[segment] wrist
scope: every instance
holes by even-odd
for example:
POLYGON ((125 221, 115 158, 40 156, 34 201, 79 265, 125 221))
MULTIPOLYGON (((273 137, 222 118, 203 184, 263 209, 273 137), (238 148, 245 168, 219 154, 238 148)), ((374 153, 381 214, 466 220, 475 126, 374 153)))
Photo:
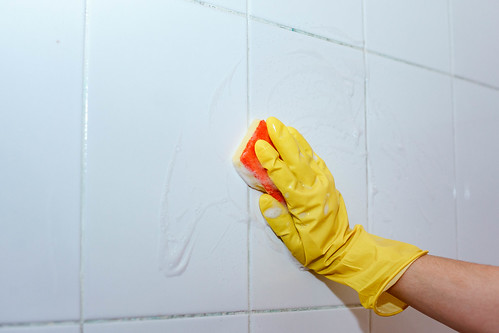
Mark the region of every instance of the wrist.
POLYGON ((378 314, 384 316, 394 315, 405 309, 407 305, 387 292, 389 288, 395 284, 414 261, 427 253, 413 245, 393 240, 383 238, 370 234, 360 225, 356 225, 345 244, 334 252, 331 265, 319 273, 332 280, 349 286, 358 292, 362 305, 367 308, 371 308, 378 314))

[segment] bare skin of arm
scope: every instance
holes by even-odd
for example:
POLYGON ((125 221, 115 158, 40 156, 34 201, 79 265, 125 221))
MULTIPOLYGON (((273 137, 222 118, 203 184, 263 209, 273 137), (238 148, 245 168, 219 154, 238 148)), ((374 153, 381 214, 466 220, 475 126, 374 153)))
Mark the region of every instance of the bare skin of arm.
POLYGON ((476 264, 433 256, 425 255, 414 262, 394 286, 389 289, 389 293, 410 305, 417 310, 450 327, 460 332, 499 332, 499 267, 476 264))

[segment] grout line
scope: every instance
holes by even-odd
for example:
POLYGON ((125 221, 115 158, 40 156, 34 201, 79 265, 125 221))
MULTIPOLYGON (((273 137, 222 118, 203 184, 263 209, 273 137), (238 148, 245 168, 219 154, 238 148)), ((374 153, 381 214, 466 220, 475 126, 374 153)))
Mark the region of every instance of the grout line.
POLYGON ((18 323, 6 323, 0 324, 0 329, 4 328, 27 327, 36 327, 57 326, 85 324, 94 324, 109 323, 126 322, 149 321, 180 319, 199 318, 218 317, 244 315, 280 313, 299 312, 313 311, 330 310, 355 309, 365 309, 359 304, 352 305, 319 306, 311 307, 303 307, 260 310, 242 311, 233 311, 204 313, 183 314, 171 315, 149 316, 123 317, 91 319, 76 321, 58 321, 40 322, 18 323))
POLYGON ((249 313, 255 314, 278 313, 299 312, 312 311, 331 310, 354 309, 364 309, 363 305, 357 304, 353 305, 337 305, 325 306, 305 307, 289 308, 277 309, 257 310, 253 310, 249 313))
POLYGON ((395 61, 401 63, 415 67, 440 74, 448 76, 452 76, 452 74, 442 70, 423 65, 396 57, 376 51, 372 50, 370 50, 366 48, 366 52, 369 54, 374 55, 385 58, 389 60, 395 61))
POLYGON ((354 305, 345 305, 327 306, 305 307, 275 309, 242 311, 230 311, 222 312, 202 313, 184 314, 170 315, 148 316, 126 317, 91 319, 83 321, 86 324, 109 323, 121 322, 144 321, 166 320, 177 319, 203 318, 212 317, 217 317, 258 314, 277 313, 301 312, 312 311, 331 310, 354 309, 365 309, 359 304, 354 305))
POLYGON ((448 15, 448 19, 449 39, 449 53, 450 63, 451 75, 453 76, 455 75, 455 71, 454 50, 454 41, 453 26, 452 5, 450 0, 447 1, 448 15))
POLYGON ((453 190, 454 214, 455 250, 455 259, 459 259, 459 233, 458 214, 457 191, 457 146, 456 123, 456 111, 455 92, 454 81, 455 80, 451 79, 451 113, 452 127, 453 149, 453 176, 454 186, 453 190))
POLYGON ((209 8, 222 12, 246 18, 247 14, 246 13, 235 10, 225 7, 216 5, 208 2, 197 0, 183 0, 183 1, 199 5, 205 7, 209 8))
POLYGON ((88 102, 89 56, 88 48, 89 44, 89 29, 88 25, 89 19, 88 4, 88 0, 84 0, 84 20, 83 43, 83 56, 82 105, 82 133, 81 156, 80 194, 80 229, 79 258, 80 262, 79 273, 79 292, 80 300, 79 319, 80 333, 84 331, 83 325, 84 303, 84 280, 83 261, 84 227, 84 223, 86 216, 85 210, 86 206, 86 188, 87 166, 88 142, 88 102))
MULTIPOLYGON (((248 127, 250 123, 250 114, 251 116, 250 107, 250 29, 249 6, 250 0, 246 0, 246 16, 245 14, 246 22, 246 103, 246 126, 248 127)), ((252 317, 249 312, 252 308, 252 292, 251 294, 252 277, 251 270, 252 272, 251 249, 251 218, 248 218, 247 233, 247 309, 248 313, 247 322, 247 332, 250 333, 252 330, 252 317)), ((251 217, 250 192, 248 186, 246 189, 246 196, 247 200, 246 204, 247 212, 247 216, 251 217)))
POLYGON ((344 46, 358 50, 362 51, 364 47, 355 45, 345 42, 331 38, 323 36, 300 29, 296 28, 283 24, 268 20, 257 16, 249 15, 249 18, 254 21, 257 22, 273 26, 300 34, 311 37, 317 39, 325 41, 339 45, 344 46))
POLYGON ((0 324, 0 332, 2 329, 15 328, 21 328, 42 327, 49 327, 73 325, 81 325, 80 321, 76 320, 77 321, 48 321, 32 322, 4 323, 0 324))
POLYGON ((494 86, 483 82, 477 81, 473 79, 467 78, 459 75, 451 74, 450 75, 455 79, 456 79, 464 81, 486 88, 497 91, 499 91, 499 87, 494 86))
POLYGON ((447 1, 448 8, 448 15, 449 35, 450 47, 449 54, 451 69, 451 73, 453 76, 451 79, 451 113, 452 125, 453 147, 453 172, 454 186, 453 191, 454 211, 455 245, 455 258, 459 260, 459 227, 458 222, 457 183, 457 146, 456 123, 456 112, 455 91, 455 87, 454 83, 455 79, 454 72, 455 74, 454 47, 454 43, 452 11, 452 5, 450 0, 447 1))
POLYGON ((243 315, 248 314, 248 311, 229 311, 225 312, 201 313, 186 314, 168 315, 148 316, 126 317, 105 318, 85 320, 85 324, 115 323, 120 322, 126 322, 149 321, 167 320, 178 319, 203 318, 212 317, 218 317, 239 315, 243 315))
POLYGON ((246 5, 247 9, 247 12, 245 16, 246 20, 246 96, 247 105, 246 112, 246 120, 247 124, 245 125, 249 126, 251 120, 250 117, 250 74, 249 76, 250 70, 250 18, 248 12, 249 14, 249 1, 251 0, 247 0, 246 5))
POLYGON ((452 78, 462 80, 474 84, 494 90, 499 91, 499 87, 498 87, 482 82, 469 78, 468 78, 444 71, 426 66, 399 58, 398 58, 372 50, 366 49, 366 52, 369 54, 375 55, 383 58, 401 63, 422 69, 439 74, 447 76, 452 78))
POLYGON ((365 7, 366 5, 364 0, 362 3, 363 41, 363 50, 364 82, 364 130, 365 160, 366 170, 365 174, 366 178, 366 204, 367 231, 372 233, 372 229, 370 215, 370 184, 369 153, 368 146, 369 148, 368 135, 368 78, 367 51, 367 42, 366 19, 366 14, 365 16, 366 9, 365 7))

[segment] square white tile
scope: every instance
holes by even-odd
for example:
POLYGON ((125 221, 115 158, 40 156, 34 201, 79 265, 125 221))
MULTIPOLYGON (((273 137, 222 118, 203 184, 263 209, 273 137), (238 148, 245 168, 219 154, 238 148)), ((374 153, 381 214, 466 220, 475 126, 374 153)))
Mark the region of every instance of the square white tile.
POLYGON ((456 331, 411 308, 408 308, 404 311, 397 315, 389 317, 383 317, 373 314, 371 321, 371 333, 401 332, 408 333, 430 332, 435 333, 445 333, 456 332, 456 331))
POLYGON ((456 75, 468 78, 494 86, 499 88, 499 57, 496 56, 499 54, 499 22, 497 18, 499 15, 499 4, 495 1, 482 1, 463 0, 451 2, 453 44, 454 70, 456 75))
POLYGON ((496 174, 499 167, 499 156, 496 151, 499 141, 499 134, 497 130, 499 126, 499 114, 497 110, 499 103, 499 91, 456 79, 454 83, 455 94, 456 132, 456 161, 457 183, 458 223, 458 241, 459 259, 488 264, 499 265, 499 246, 496 235, 499 234, 499 208, 497 204, 499 200, 499 179, 496 174))
MULTIPOLYGON (((250 118, 263 119, 274 115, 286 124, 297 128, 306 138, 314 149, 325 161, 335 177, 337 187, 343 194, 348 208, 351 224, 366 224, 366 172, 364 122, 364 87, 363 80, 364 70, 362 52, 263 24, 252 22, 250 26, 250 118)), ((250 200, 252 225, 251 254, 251 302, 253 308, 260 309, 296 307, 337 304, 359 304, 357 294, 348 288, 329 281, 325 283, 300 267, 285 247, 272 232, 261 215, 258 205, 259 192, 253 191, 250 200)))
POLYGON ((251 333, 264 333, 268 332, 279 333, 291 333, 312 332, 317 333, 336 332, 365 333, 369 333, 369 314, 368 310, 355 308, 356 309, 335 309, 300 311, 278 312, 261 313, 255 314, 250 317, 250 321, 251 333))
POLYGON ((249 4, 248 9, 251 16, 271 22, 278 25, 281 24, 289 27, 357 46, 362 46, 364 39, 363 35, 362 8, 362 0, 328 0, 293 1, 279 0, 270 1, 260 0, 249 0, 249 4))
POLYGON ((80 331, 79 325, 73 324, 48 324, 41 326, 30 326, 8 327, 0 328, 0 333, 79 333, 80 331))
POLYGON ((0 265, 2 269, 0 276, 0 324, 33 321, 73 320, 79 317, 79 259, 81 122, 82 117, 83 5, 81 1, 57 1, 46 1, 0 2, 0 51, 2 58, 0 65, 0 151, 2 157, 0 179, 0 265))
POLYGON ((448 0, 428 0, 420 1, 416 0, 406 1, 381 0, 381 1, 365 1, 366 11, 366 45, 367 49, 432 68, 447 72, 451 71, 451 50, 449 20, 449 9, 448 0))
POLYGON ((376 235, 410 243, 428 250, 433 254, 454 258, 456 254, 456 226, 454 192, 454 155, 451 81, 450 77, 430 71, 383 58, 369 55, 368 60, 368 113, 367 111, 369 166, 369 209, 370 231, 376 235))
POLYGON ((122 7, 119 1, 94 1, 89 4, 90 26, 88 157, 84 246, 84 318, 101 318, 247 310, 247 201, 246 188, 232 167, 231 156, 246 126, 246 22, 244 18, 187 2, 170 0, 147 3, 136 1, 122 7))
POLYGON ((159 319, 135 321, 124 321, 101 323, 97 323, 85 324, 84 329, 84 333, 111 333, 115 332, 128 333, 140 333, 144 332, 153 333, 174 332, 191 333, 235 333, 233 332, 241 333, 248 332, 248 315, 226 315, 222 316, 197 317, 191 318, 159 319))

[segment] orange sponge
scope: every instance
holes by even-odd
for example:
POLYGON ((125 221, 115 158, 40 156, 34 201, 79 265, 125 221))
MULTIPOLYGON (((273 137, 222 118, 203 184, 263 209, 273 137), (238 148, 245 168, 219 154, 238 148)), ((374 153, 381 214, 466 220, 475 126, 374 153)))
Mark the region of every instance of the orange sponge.
POLYGON ((273 145, 268 133, 266 123, 264 120, 254 120, 250 126, 245 137, 244 138, 233 157, 233 163, 236 170, 243 180, 251 187, 260 191, 268 193, 270 195, 286 206, 285 200, 283 196, 269 177, 266 170, 262 166, 257 157, 255 151, 255 143, 259 140, 264 140, 273 145))

